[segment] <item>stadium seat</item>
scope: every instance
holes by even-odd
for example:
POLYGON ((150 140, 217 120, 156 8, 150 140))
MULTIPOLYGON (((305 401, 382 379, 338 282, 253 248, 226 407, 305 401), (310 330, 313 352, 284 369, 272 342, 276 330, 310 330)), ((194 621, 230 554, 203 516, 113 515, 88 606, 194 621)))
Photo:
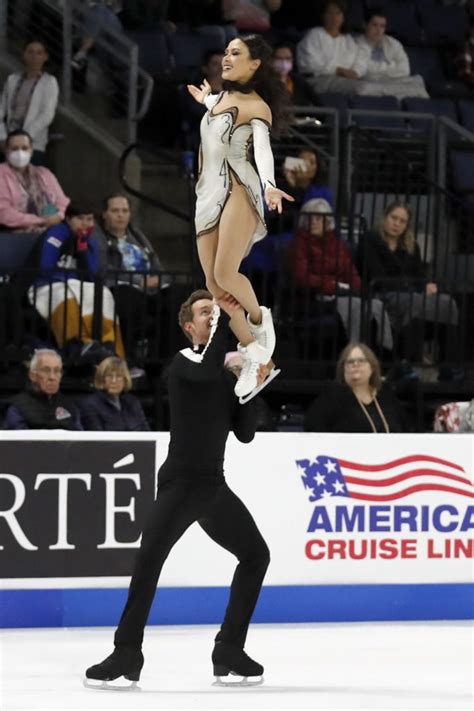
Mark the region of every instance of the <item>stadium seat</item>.
POLYGON ((172 58, 171 58, 165 33, 157 29, 151 29, 149 30, 142 30, 132 31, 128 33, 129 38, 137 44, 139 49, 139 66, 153 76, 168 72, 173 68, 172 58))
POLYGON ((365 116, 353 116, 353 121, 359 126, 365 128, 396 129, 405 129, 405 120, 401 117, 384 117, 383 112, 400 112, 400 105, 397 99, 391 96, 374 97, 366 96, 354 96, 350 98, 350 105, 352 109, 381 112, 381 114, 376 116, 369 115, 365 116))
POLYGON ((451 165, 453 186, 456 191, 466 194, 470 193, 474 195, 474 152, 469 150, 461 150, 457 149, 451 151, 449 156, 451 165))
POLYGON ((458 106, 460 117, 460 121, 463 127, 470 131, 474 133, 474 100, 468 100, 462 99, 458 101, 458 106))
POLYGON ((423 29, 424 36, 427 41, 436 43, 444 41, 452 43, 461 43, 464 41, 468 27, 468 17, 464 8, 456 5, 445 6, 437 5, 433 5, 424 2, 419 4, 419 12, 423 29))
POLYGON ((194 32, 178 31, 169 35, 170 50, 177 70, 192 71, 201 66, 204 54, 208 50, 216 48, 216 43, 215 34, 198 33, 194 32))
POLYGON ((387 33, 395 36, 404 43, 418 43, 421 39, 421 28, 418 22, 415 5, 408 0, 391 0, 385 4, 385 11, 387 14, 387 33))
POLYGON ((362 0, 352 0, 348 14, 347 22, 349 27, 351 31, 360 32, 362 31, 364 23, 364 8, 362 0))
POLYGON ((427 47, 405 47, 409 59, 411 74, 413 75, 420 74, 429 86, 439 83, 447 81, 439 53, 436 49, 427 47))
POLYGON ((24 265, 30 252, 38 238, 38 234, 32 233, 20 233, 0 232, 0 274, 5 274, 14 272, 24 265))
MULTIPOLYGON (((455 102, 447 98, 438 98, 432 99, 407 97, 403 100, 403 104, 406 111, 418 113, 429 113, 439 117, 444 116, 456 122, 458 119, 455 102)), ((421 119, 410 119, 410 123, 413 128, 419 130, 429 129, 431 122, 421 119)))

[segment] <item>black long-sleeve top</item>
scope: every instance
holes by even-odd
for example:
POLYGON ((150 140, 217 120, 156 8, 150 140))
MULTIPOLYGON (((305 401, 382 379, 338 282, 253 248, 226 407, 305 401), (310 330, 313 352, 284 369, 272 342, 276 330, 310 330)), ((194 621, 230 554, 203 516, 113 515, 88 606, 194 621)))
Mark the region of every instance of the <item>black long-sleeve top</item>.
POLYGON ((377 280, 376 289, 386 291, 401 289, 407 289, 422 290, 427 281, 418 244, 415 244, 415 251, 411 253, 399 247, 393 252, 379 233, 375 231, 369 231, 360 239, 358 251, 358 264, 361 277, 367 281, 377 280), (384 284, 383 279, 389 280, 384 284))
POLYGON ((236 381, 234 375, 224 368, 224 359, 229 339, 228 322, 230 318, 222 311, 218 318, 217 327, 206 348, 200 347, 198 353, 189 348, 176 354, 170 366, 168 385, 170 408, 170 440, 168 456, 160 470, 159 477, 160 484, 172 478, 223 478, 224 453, 228 434, 232 430, 240 442, 248 443, 254 438, 257 422, 257 414, 254 400, 240 406, 233 390, 236 381), (202 362, 197 362, 198 354, 202 355, 202 362))
MULTIPOLYGON (((305 416, 305 431, 316 432, 338 432, 369 433, 373 432, 371 425, 363 411, 350 387, 341 383, 331 383, 321 395, 315 399, 308 409, 305 416)), ((376 396, 380 407, 388 424, 390 432, 402 432, 407 429, 405 425, 407 417, 396 395, 384 384, 376 396)), ((366 406, 375 424, 377 432, 385 432, 383 424, 374 403, 366 406)))

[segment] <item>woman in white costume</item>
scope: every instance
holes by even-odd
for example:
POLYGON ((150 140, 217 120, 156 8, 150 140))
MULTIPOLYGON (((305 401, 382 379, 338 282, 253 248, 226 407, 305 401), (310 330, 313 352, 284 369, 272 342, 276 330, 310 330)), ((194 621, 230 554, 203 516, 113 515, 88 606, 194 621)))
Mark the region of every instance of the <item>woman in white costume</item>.
POLYGON ((247 314, 247 320, 241 311, 229 323, 239 342, 239 348, 244 364, 234 392, 242 399, 255 394, 260 364, 267 365, 268 381, 276 373, 271 358, 275 345, 275 334, 270 310, 259 304, 250 282, 238 269, 254 243, 266 235, 263 198, 270 209, 282 212, 282 199, 294 200, 275 186, 273 157, 269 137, 270 127, 280 131, 288 117, 286 91, 272 65, 272 49, 259 35, 233 39, 226 48, 222 64, 223 92, 214 96, 206 79, 200 87, 187 86, 191 95, 209 109, 202 119, 199 176, 196 188, 196 226, 198 255, 206 277, 206 285, 216 299, 228 292, 239 302, 247 314), (249 148, 252 143, 257 172, 249 158, 249 148))

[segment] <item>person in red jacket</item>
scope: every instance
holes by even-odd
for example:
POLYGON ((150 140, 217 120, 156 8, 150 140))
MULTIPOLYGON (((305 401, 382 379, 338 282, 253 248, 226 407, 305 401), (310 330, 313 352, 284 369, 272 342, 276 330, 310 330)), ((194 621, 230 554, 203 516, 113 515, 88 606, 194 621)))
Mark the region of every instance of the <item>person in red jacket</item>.
MULTIPOLYGON (((337 237, 335 230, 335 223, 331 207, 327 201, 321 198, 308 200, 302 207, 297 231, 290 252, 290 261, 292 273, 297 287, 315 292, 317 303, 333 301, 342 321, 349 341, 361 338, 362 299, 358 296, 361 288, 361 280, 353 261, 349 250, 344 241, 337 237)), ((391 326, 382 301, 373 298, 370 303, 370 318, 375 320, 377 328, 377 339, 387 350, 391 350, 393 346, 391 326)))

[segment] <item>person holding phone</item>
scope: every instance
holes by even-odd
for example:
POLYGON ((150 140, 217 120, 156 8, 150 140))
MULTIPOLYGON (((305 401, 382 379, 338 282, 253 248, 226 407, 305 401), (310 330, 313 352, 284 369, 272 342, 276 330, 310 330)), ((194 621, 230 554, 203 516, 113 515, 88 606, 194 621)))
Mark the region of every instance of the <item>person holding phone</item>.
POLYGON ((267 232, 264 217, 264 199, 268 209, 282 212, 282 199, 293 201, 292 197, 275 186, 273 154, 270 143, 270 129, 281 130, 286 123, 287 92, 272 64, 272 49, 259 35, 232 39, 226 49, 222 62, 223 91, 216 96, 211 94, 211 88, 206 79, 200 86, 188 85, 189 93, 208 109, 201 122, 200 170, 196 190, 197 199, 195 220, 198 252, 208 288, 215 298, 221 298, 226 293, 230 294, 244 307, 231 318, 230 326, 237 338, 243 359, 243 368, 234 390, 241 400, 257 393, 257 374, 260 364, 266 365, 268 375, 263 387, 276 373, 272 359, 276 339, 270 310, 259 304, 251 283, 239 270, 242 260, 250 251, 254 243, 264 238, 267 232), (252 143, 257 171, 248 158, 248 148, 252 143))

